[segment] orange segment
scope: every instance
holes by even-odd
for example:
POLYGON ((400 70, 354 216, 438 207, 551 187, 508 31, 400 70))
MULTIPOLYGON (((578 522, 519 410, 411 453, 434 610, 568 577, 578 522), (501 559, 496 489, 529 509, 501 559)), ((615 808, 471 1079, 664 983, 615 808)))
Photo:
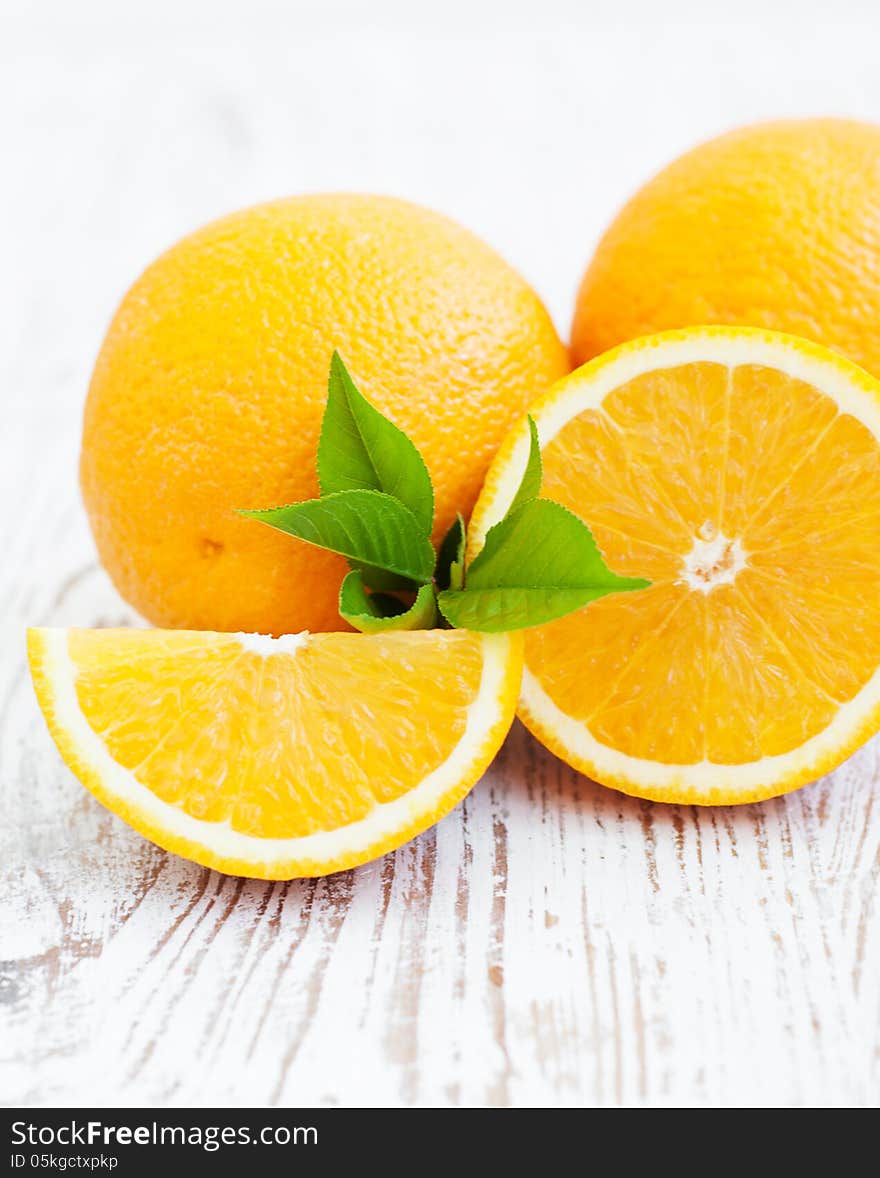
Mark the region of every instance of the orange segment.
POLYGON ((688 538, 685 526, 666 496, 662 495, 655 483, 642 477, 643 473, 628 455, 625 438, 620 428, 602 411, 586 410, 570 422, 543 452, 544 466, 543 493, 577 513, 586 499, 593 507, 590 525, 601 548, 617 572, 628 576, 630 568, 640 570, 638 575, 660 580, 673 576, 676 568, 675 553, 688 538))
POLYGON ((527 632, 526 642, 531 665, 554 667, 552 679, 547 679, 546 688, 559 708, 582 723, 594 716, 608 700, 609 685, 618 681, 631 663, 644 657, 645 649, 655 644, 684 600, 685 590, 668 582, 656 584, 642 593, 629 593, 604 597, 583 610, 527 632), (584 642, 585 630, 590 639, 584 642))
POLYGON ((880 516, 880 457, 876 439, 864 425, 849 415, 843 414, 830 421, 811 446, 802 447, 802 456, 795 460, 791 472, 782 482, 751 498, 752 513, 744 522, 742 528, 744 542, 753 551, 762 550, 771 553, 784 547, 789 552, 785 559, 789 564, 796 563, 800 554, 809 555, 810 546, 804 543, 804 538, 822 539, 822 548, 832 544, 847 562, 875 567, 870 549, 864 551, 858 541, 866 535, 877 534, 877 521, 880 516))
POLYGON ((877 608, 880 581, 879 570, 874 570, 871 583, 864 586, 864 595, 857 599, 857 585, 851 582, 851 592, 846 600, 831 586, 824 588, 821 580, 835 567, 830 555, 830 567, 814 569, 812 578, 808 569, 792 570, 792 565, 774 571, 768 567, 752 567, 743 571, 737 587, 743 606, 759 617, 766 619, 778 643, 816 688, 838 704, 853 698, 874 672, 880 660, 880 612, 877 608), (780 597, 785 594, 785 607, 780 609, 780 597))
MULTIPOLYGON (((770 508, 781 491, 790 485, 798 494, 800 509, 808 506, 798 477, 810 455, 818 449, 825 462, 841 453, 835 448, 836 434, 824 445, 827 431, 838 429, 838 409, 833 399, 804 383, 761 365, 745 365, 733 372, 734 391, 731 406, 725 501, 721 528, 729 535, 743 535, 753 519, 770 508)), ((770 534, 774 543, 780 538, 775 528, 770 534)), ((800 546, 802 534, 798 525, 797 535, 800 546)))
POLYGON ((810 678, 811 665, 801 666, 775 636, 774 626, 785 607, 777 595, 764 614, 753 608, 738 584, 722 586, 706 595, 708 625, 704 656, 708 672, 704 713, 706 724, 705 757, 714 764, 740 764, 791 752, 827 726, 836 711, 835 705, 810 678))
MULTIPOLYGON (((528 632, 521 716, 545 743, 586 773, 635 794, 669 800, 741 802, 782 792, 832 768, 880 723, 880 384, 831 352, 793 338, 748 329, 697 328, 639 340, 594 361, 559 383, 533 411, 543 443, 544 491, 588 521, 610 566, 621 573, 652 578, 652 589, 605 598, 575 615, 528 632)), ((478 539, 504 511, 520 474, 523 428, 519 426, 496 459, 471 527, 478 539)))
POLYGON ((704 660, 693 657, 695 648, 703 646, 706 604, 702 594, 685 593, 664 624, 647 636, 642 649, 630 659, 619 677, 606 683, 605 698, 587 723, 596 738, 636 757, 690 763, 703 757, 705 713, 704 709, 706 668, 704 660))
MULTIPOLYGON (((640 483, 649 482, 652 494, 667 502, 680 524, 674 530, 680 544, 717 511, 724 469, 718 459, 724 450, 729 408, 730 369, 718 363, 691 363, 682 371, 676 368, 645 373, 606 395, 601 408, 621 429, 621 446, 640 483), (683 412, 682 385, 689 389, 687 412, 683 412)), ((566 445, 563 437, 557 436, 550 448, 566 445)))
POLYGON ((30 632, 30 656, 38 696, 64 758, 99 799, 161 845, 222 870, 279 879, 353 866, 398 845, 442 816, 463 797, 497 750, 512 720, 521 669, 520 638, 437 631, 366 636, 349 634, 295 635, 276 640, 254 636, 176 631, 74 630, 30 632))

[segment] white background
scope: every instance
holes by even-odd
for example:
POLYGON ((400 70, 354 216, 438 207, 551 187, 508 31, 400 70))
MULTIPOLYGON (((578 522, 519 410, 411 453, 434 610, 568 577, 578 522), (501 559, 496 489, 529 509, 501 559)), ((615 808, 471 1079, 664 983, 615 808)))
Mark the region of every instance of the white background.
POLYGON ((129 618, 97 568, 74 483, 79 420, 91 365, 115 303, 142 267, 173 240, 207 219, 248 203, 295 192, 341 189, 395 193, 442 209, 486 238, 536 285, 566 337, 578 280, 601 230, 637 184, 693 143, 746 120, 808 113, 880 118, 880 16, 874 3, 701 2, 373 3, 80 3, 0 1, 0 587, 4 699, 0 740, 7 874, 0 932, 16 969, 0 978, 10 1020, 0 1060, 3 1099, 37 1101, 423 1103, 877 1103, 877 936, 873 749, 836 775, 784 802, 713 814, 628 803, 541 759, 520 731, 483 792, 415 847, 339 881, 258 892, 167 859, 108 818, 79 789, 49 748, 24 679, 21 632, 25 623, 92 624, 129 618), (242 946, 257 927, 267 978, 252 969, 231 998, 221 979, 243 976, 242 946), (464 915, 447 907, 465 851, 474 895, 464 915), (247 1054, 235 1031, 262 1002, 268 1013, 247 1054), (351 979, 369 976, 373 987, 355 1016, 351 979), (506 831, 504 874, 490 855, 493 829, 506 831), (214 1030, 195 1036, 204 1009, 224 1011, 214 1030), (383 927, 371 922, 387 886, 391 904, 383 927), (511 787, 522 762, 533 776, 511 787))
POLYGON ((0 327, 0 364, 15 364, 5 383, 14 404, 31 397, 76 416, 105 324, 127 285, 158 252, 199 223, 242 205, 289 193, 341 189, 394 193, 431 205, 465 223, 499 249, 536 286, 567 338, 576 285, 598 236, 625 198, 665 162, 702 139, 748 120, 797 114, 840 114, 880 119, 879 16, 871 0, 828 3, 740 0, 735 5, 629 0, 545 0, 531 4, 451 0, 431 6, 406 0, 218 3, 159 0, 142 4, 4 0, 0 46, 3 146, 0 236, 7 299, 0 327))

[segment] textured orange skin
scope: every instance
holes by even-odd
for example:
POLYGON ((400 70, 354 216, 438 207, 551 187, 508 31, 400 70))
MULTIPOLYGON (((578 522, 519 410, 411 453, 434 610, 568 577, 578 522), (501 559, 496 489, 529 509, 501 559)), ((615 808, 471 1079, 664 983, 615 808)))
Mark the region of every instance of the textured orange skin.
POLYGON ((157 626, 273 633, 345 629, 337 612, 337 592, 346 567, 341 559, 235 515, 234 509, 272 506, 316 496, 315 459, 331 354, 338 347, 364 393, 414 439, 429 466, 436 492, 435 536, 443 533, 457 510, 469 514, 491 459, 507 429, 533 399, 569 370, 567 355, 537 294, 494 251, 456 223, 418 206, 386 197, 335 194, 292 198, 257 206, 213 222, 177 244, 147 269, 122 301, 98 357, 86 404, 80 474, 83 495, 101 559, 122 595, 157 626))
POLYGON ((838 350, 877 376, 880 371, 880 126, 841 119, 806 119, 746 126, 713 140, 680 157, 647 184, 624 207, 602 239, 579 288, 572 330, 572 357, 576 366, 616 345, 645 334, 697 324, 751 325, 797 334, 838 350))

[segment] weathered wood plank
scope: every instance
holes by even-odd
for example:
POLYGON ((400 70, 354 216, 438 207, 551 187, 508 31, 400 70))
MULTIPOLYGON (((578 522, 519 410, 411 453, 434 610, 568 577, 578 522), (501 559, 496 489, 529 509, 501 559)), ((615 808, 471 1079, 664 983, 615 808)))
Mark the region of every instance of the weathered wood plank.
POLYGON ((631 801, 575 777, 516 729, 489 778, 440 828, 377 864, 327 880, 273 885, 225 879, 152 849, 85 796, 48 747, 19 671, 11 712, 26 734, 11 772, 36 795, 18 829, 3 888, 5 1034, 1 1078, 5 1099, 156 1102, 489 1103, 776 1102, 869 1103, 876 1099, 877 928, 874 904, 880 839, 872 802, 878 750, 870 746, 832 778, 766 806, 707 811, 631 801))

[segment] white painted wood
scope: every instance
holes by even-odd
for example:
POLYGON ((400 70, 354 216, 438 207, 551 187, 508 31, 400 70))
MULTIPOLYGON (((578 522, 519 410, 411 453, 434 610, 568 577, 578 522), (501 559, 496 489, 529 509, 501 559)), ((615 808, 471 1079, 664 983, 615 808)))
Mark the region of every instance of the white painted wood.
POLYGON ((0 1100, 35 1104, 876 1105, 880 1096, 880 967, 878 745, 875 741, 827 780, 765 805, 707 811, 634 802, 577 777, 516 728, 495 766, 463 806, 433 831, 385 860, 325 881, 272 885, 226 879, 161 853, 98 807, 62 765, 43 727, 24 671, 25 624, 106 625, 135 621, 98 568, 75 488, 79 417, 91 361, 116 298, 149 257, 194 223, 246 202, 295 190, 338 187, 394 191, 441 207, 485 235, 536 281, 565 331, 576 280, 598 231, 626 192, 665 158, 717 128, 765 114, 837 110, 880 119, 876 10, 870 4, 837 3, 833 27, 818 6, 737 5, 736 16, 710 25, 697 5, 615 4, 613 19, 575 3, 542 3, 540 26, 516 5, 445 4, 443 17, 413 5, 278 5, 254 0, 247 6, 155 4, 134 23, 108 3, 10 4, 0 55, 3 174, 0 186, 0 791, 0 1100))

